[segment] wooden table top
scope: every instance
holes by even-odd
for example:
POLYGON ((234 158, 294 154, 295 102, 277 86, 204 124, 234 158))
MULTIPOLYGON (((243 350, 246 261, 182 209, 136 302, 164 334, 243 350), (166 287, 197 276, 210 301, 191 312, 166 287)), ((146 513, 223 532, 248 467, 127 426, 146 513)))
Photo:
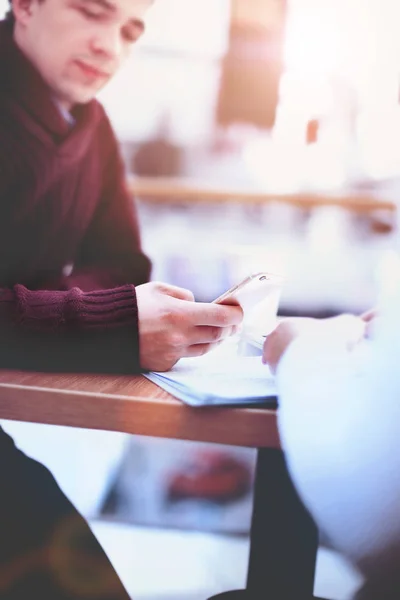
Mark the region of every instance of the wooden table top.
POLYGON ((55 374, 13 371, 0 371, 0 419, 4 419, 123 432, 139 435, 218 443, 239 446, 280 448, 275 411, 265 409, 221 408, 190 408, 142 376, 55 374))

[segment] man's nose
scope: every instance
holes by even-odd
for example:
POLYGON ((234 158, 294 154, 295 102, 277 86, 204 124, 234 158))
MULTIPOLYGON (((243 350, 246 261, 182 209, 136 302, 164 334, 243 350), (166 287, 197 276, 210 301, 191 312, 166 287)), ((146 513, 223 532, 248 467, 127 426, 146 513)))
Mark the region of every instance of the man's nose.
POLYGON ((122 49, 121 39, 119 29, 115 28, 107 28, 102 31, 97 33, 92 39, 91 48, 96 54, 102 54, 108 58, 113 59, 119 58, 121 53, 122 49))

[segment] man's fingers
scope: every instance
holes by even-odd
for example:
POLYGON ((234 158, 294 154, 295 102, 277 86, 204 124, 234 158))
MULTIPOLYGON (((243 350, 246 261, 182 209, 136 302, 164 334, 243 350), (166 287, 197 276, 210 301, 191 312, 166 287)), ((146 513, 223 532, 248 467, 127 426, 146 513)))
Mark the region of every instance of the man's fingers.
POLYGON ((159 292, 174 298, 191 302, 194 302, 194 297, 193 293, 189 290, 168 284, 157 282, 153 282, 159 292))
POLYGON ((218 347, 221 343, 222 342, 215 342, 217 343, 196 344, 189 347, 188 347, 186 355, 188 357, 197 357, 202 356, 206 354, 212 350, 218 347))
POLYGON ((280 323, 276 329, 268 335, 264 343, 263 349, 262 362, 269 365, 273 373, 275 373, 278 364, 282 356, 288 347, 299 334, 301 328, 296 327, 295 322, 289 320, 280 323))
POLYGON ((363 321, 367 323, 371 321, 377 317, 378 315, 378 309, 376 308, 370 309, 372 310, 367 311, 360 315, 360 317, 363 321))
POLYGON ((186 307, 187 313, 194 324, 198 326, 205 326, 226 327, 238 325, 243 321, 243 310, 238 306, 231 306, 208 303, 194 303, 191 305, 186 307))
POLYGON ((193 331, 193 335, 191 336, 191 340, 192 344, 198 344, 219 342, 224 340, 231 336, 235 327, 225 327, 203 326, 196 326, 193 331))

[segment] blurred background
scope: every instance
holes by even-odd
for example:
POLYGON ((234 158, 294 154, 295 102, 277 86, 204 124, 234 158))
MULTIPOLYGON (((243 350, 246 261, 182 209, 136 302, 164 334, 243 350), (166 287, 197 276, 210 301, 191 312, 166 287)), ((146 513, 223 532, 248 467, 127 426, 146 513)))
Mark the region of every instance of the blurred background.
MULTIPOLYGON (((397 205, 400 186, 400 8, 396 0, 158 0, 148 16, 147 31, 124 68, 100 96, 116 130, 126 167, 127 182, 138 207, 145 249, 154 262, 153 278, 189 288, 200 301, 210 301, 251 272, 265 269, 287 276, 280 307, 280 314, 322 316, 371 308, 390 281, 397 245, 397 205)), ((51 467, 65 491, 89 519, 136 600, 202 600, 212 593, 242 586, 245 580, 255 455, 254 451, 15 423, 4 424, 22 447, 51 467)), ((321 546, 315 594, 336 600, 347 599, 360 580, 338 556, 321 546)), ((0 0, 0 15, 8 4, 0 0)))

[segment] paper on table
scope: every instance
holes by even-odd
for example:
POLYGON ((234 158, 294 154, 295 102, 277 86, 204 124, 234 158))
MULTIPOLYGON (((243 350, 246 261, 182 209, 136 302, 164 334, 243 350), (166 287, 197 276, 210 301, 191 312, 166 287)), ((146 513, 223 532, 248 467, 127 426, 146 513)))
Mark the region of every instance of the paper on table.
POLYGON ((237 344, 229 340, 217 349, 202 357, 181 359, 171 370, 165 373, 158 373, 152 372, 144 375, 149 379, 182 401, 192 406, 247 405, 259 404, 270 407, 275 406, 277 393, 274 379, 268 367, 262 364, 260 356, 237 356, 237 344))

